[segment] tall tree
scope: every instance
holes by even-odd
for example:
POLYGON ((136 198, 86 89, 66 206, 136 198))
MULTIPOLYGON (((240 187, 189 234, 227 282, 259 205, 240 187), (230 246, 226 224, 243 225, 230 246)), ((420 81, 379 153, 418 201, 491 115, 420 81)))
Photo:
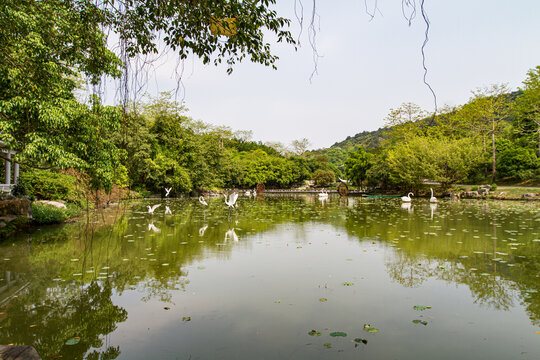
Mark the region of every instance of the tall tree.
POLYGON ((462 109, 469 122, 472 132, 481 136, 483 140, 484 148, 486 148, 486 139, 491 136, 491 157, 492 167, 491 182, 494 182, 496 173, 496 138, 500 132, 503 126, 502 120, 507 119, 510 113, 509 100, 509 90, 506 84, 496 85, 473 91, 473 96, 469 101, 462 109))
POLYGON ((537 133, 537 148, 539 158, 540 156, 540 65, 534 68, 529 70, 526 78, 523 83, 522 93, 516 100, 514 109, 518 128, 521 132, 537 133))

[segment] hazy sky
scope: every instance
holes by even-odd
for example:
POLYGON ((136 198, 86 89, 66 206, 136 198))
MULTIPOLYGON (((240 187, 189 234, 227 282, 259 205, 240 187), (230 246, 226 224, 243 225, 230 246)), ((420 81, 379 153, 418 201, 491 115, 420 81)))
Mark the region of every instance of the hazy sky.
MULTIPOLYGON (((280 57, 277 70, 246 62, 236 66, 232 75, 226 75, 226 67, 205 66, 193 59, 186 62, 183 78, 185 89, 183 97, 191 117, 216 125, 227 125, 236 130, 253 130, 255 140, 289 143, 295 139, 309 137, 313 148, 326 147, 364 130, 373 130, 382 126, 390 108, 395 108, 404 102, 414 102, 431 112, 434 108, 432 95, 422 81, 423 73, 420 48, 424 39, 425 25, 419 13, 410 27, 402 15, 401 2, 396 0, 378 0, 379 12, 373 20, 366 14, 364 0, 317 0, 317 11, 320 17, 317 47, 321 57, 318 62, 318 72, 310 84, 309 77, 314 68, 311 49, 307 37, 307 19, 311 13, 312 1, 303 0, 306 22, 298 51, 288 45, 274 45, 274 52, 280 57)), ((437 95, 439 105, 458 105, 467 101, 471 90, 497 83, 507 83, 513 90, 519 86, 525 77, 527 70, 540 64, 540 0, 503 1, 499 0, 426 0, 425 7, 431 23, 429 42, 426 48, 426 63, 429 70, 427 78, 437 95)), ((174 89, 177 83, 172 75, 176 62, 171 54, 158 69, 149 84, 149 93, 174 89)), ((278 0, 277 12, 294 20, 291 29, 296 37, 301 29, 294 17, 294 0, 278 0)), ((367 0, 372 7, 375 0, 367 0)))

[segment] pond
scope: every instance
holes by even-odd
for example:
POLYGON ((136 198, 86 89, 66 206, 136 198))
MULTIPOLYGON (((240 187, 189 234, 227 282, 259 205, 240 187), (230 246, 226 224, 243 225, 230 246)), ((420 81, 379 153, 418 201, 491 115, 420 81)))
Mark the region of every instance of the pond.
POLYGON ((540 203, 442 200, 434 206, 424 199, 414 199, 411 206, 394 199, 331 197, 322 201, 314 196, 265 196, 256 198, 241 196, 230 216, 222 198, 209 199, 206 209, 195 199, 147 200, 124 203, 92 215, 89 220, 52 227, 43 227, 0 244, 0 344, 25 344, 34 346, 44 359, 368 359, 540 359, 540 203), (154 214, 149 214, 146 206, 160 203, 154 214))

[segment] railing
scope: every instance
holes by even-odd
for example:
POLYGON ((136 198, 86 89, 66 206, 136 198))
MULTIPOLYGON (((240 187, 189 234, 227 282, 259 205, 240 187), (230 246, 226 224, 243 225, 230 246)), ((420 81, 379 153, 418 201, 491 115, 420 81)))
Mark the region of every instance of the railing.
POLYGON ((0 184, 0 192, 9 193, 10 193, 14 186, 14 184, 0 184))

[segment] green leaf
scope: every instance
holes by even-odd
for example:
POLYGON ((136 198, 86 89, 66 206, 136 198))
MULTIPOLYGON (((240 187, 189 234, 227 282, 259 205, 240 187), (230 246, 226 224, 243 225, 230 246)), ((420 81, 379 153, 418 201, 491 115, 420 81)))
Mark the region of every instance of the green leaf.
POLYGON ((431 306, 427 306, 417 305, 412 307, 414 308, 412 309, 419 311, 423 311, 427 309, 431 309, 431 306))
POLYGON ((329 334, 331 337, 345 337, 348 335, 344 332, 333 332, 329 334))
POLYGON ((368 340, 361 338, 356 338, 355 337, 354 342, 359 343, 367 344, 368 340))
POLYGON ((75 345, 79 343, 80 342, 80 338, 78 337, 74 337, 70 339, 65 342, 66 345, 75 345))
POLYGON ((325 343, 322 345, 326 348, 331 348, 331 343, 327 343, 329 342, 325 343))

